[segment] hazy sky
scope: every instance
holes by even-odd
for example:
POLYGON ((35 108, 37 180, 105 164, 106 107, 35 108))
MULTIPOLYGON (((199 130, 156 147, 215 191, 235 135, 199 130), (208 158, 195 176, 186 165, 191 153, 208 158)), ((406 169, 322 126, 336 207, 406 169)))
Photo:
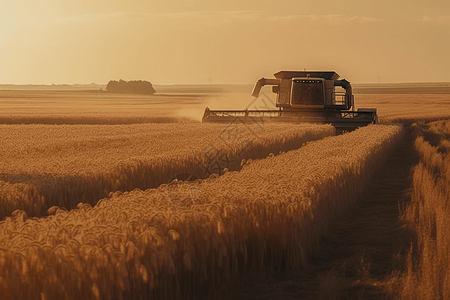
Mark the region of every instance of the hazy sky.
POLYGON ((336 70, 341 76, 353 82, 383 82, 450 81, 450 0, 339 0, 239 0, 0 0, 0 83, 105 83, 113 79, 139 79, 148 80, 155 84, 211 83, 253 83, 260 77, 270 77, 279 70, 312 69, 336 70))

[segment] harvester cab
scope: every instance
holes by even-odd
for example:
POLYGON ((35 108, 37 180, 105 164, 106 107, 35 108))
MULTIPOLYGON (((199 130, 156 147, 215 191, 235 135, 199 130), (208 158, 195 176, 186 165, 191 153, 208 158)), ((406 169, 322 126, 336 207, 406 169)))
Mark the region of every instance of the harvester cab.
POLYGON ((281 71, 273 75, 275 79, 260 78, 254 87, 252 96, 259 97, 262 87, 266 85, 272 85, 272 90, 276 95, 276 104, 277 110, 240 110, 216 111, 206 108, 203 118, 203 122, 229 122, 236 118, 248 119, 255 118, 262 118, 266 121, 285 122, 303 122, 323 124, 329 123, 339 129, 348 130, 374 123, 378 123, 376 108, 366 108, 355 110, 351 83, 344 79, 339 80, 339 75, 333 71, 281 71), (342 87, 342 92, 337 92, 335 87, 342 87))

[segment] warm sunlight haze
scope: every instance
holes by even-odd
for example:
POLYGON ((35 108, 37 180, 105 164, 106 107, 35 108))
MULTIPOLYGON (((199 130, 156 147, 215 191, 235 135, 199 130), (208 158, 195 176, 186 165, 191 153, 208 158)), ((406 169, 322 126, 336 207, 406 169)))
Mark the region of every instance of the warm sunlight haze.
POLYGON ((313 1, 307 0, 278 2, 265 0, 231 1, 218 0, 120 1, 93 0, 89 1, 47 0, 2 0, 0 14, 0 84, 106 83, 111 79, 144 79, 156 84, 251 83, 263 76, 271 75, 275 70, 336 69, 354 82, 403 82, 450 81, 448 69, 450 65, 450 2, 446 0, 414 1, 329 0, 313 1))

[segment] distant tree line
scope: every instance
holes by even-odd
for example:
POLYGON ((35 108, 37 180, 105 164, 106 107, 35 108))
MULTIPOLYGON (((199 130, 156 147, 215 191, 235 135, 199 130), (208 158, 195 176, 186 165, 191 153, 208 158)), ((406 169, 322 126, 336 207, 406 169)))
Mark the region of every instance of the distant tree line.
POLYGON ((121 79, 122 80, 116 81, 111 81, 107 84, 106 89, 108 92, 119 93, 123 93, 144 94, 151 95, 155 93, 156 92, 150 82, 146 81, 138 80, 140 81, 125 81, 121 79))

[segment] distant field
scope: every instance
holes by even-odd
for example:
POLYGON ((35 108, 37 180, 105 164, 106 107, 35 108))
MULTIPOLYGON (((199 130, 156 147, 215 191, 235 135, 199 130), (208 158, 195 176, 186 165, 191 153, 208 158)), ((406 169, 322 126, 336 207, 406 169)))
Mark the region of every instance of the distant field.
MULTIPOLYGON (((0 123, 7 124, 115 124, 177 122, 196 122, 201 121, 205 107, 213 109, 274 109, 275 96, 268 87, 264 88, 260 97, 256 100, 250 95, 252 85, 182 85, 174 86, 155 86, 157 90, 164 91, 151 96, 123 94, 113 94, 98 90, 0 90, 0 123)), ((434 120, 450 116, 450 83, 425 83, 423 84, 362 84, 354 86, 356 108, 371 107, 377 108, 381 122, 393 122, 418 119, 434 120)))
MULTIPOLYGON (((450 94, 450 82, 424 82, 422 83, 352 83, 353 89, 355 94, 450 94)), ((166 85, 157 85, 153 85, 157 93, 216 93, 231 92, 248 93, 253 89, 253 84, 188 84, 166 85)), ((0 84, 0 90, 52 90, 93 90, 97 91, 106 89, 106 84, 96 84, 82 84, 70 85, 66 84, 52 85, 24 85, 0 84)))
POLYGON ((380 123, 395 122, 401 122, 412 123, 419 120, 429 121, 441 119, 445 119, 450 117, 450 94, 362 94, 358 95, 355 95, 356 108, 367 107, 372 107, 377 108, 380 123))
POLYGON ((389 83, 367 84, 354 84, 353 89, 355 94, 450 94, 450 83, 446 82, 430 82, 428 83, 389 83))
POLYGON ((154 95, 150 96, 123 94, 115 94, 99 91, 48 91, 16 90, 12 91, 0 91, 0 123, 13 124, 29 123, 40 124, 114 124, 176 122, 200 119, 206 97, 205 95, 189 94, 154 95), (193 116, 190 112, 198 107, 198 115, 193 116))

